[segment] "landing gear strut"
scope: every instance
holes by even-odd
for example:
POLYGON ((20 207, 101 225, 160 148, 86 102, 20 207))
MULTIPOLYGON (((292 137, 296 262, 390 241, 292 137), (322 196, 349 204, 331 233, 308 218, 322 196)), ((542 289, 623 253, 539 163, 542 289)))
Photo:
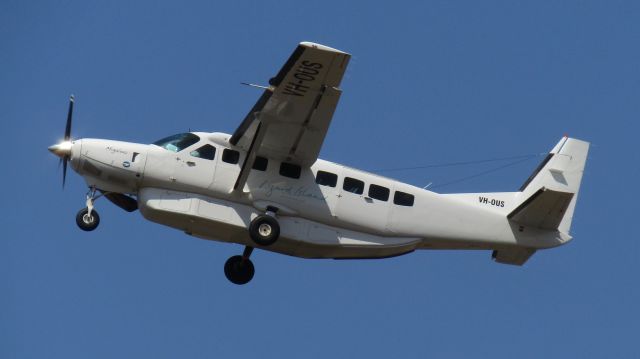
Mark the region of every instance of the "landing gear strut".
MULTIPOLYGON (((277 208, 268 205, 265 214, 258 216, 251 221, 249 227, 249 234, 253 242, 261 246, 268 246, 276 242, 280 233, 280 227, 276 217, 277 208)), ((242 255, 231 256, 226 262, 224 268, 225 275, 230 282, 239 285, 247 284, 253 278, 255 271, 254 265, 249 258, 254 248, 249 246, 246 246, 242 255)))
POLYGON ((226 262, 224 266, 224 273, 228 280, 235 284, 240 285, 246 284, 253 278, 255 271, 253 264, 249 258, 253 250, 253 247, 246 246, 242 255, 231 256, 226 262))
POLYGON ((87 231, 91 231, 97 228, 100 222, 100 218, 98 212, 94 208, 93 204, 96 198, 95 195, 96 191, 95 187, 91 187, 87 194, 86 205, 87 207, 80 210, 76 216, 76 223, 81 230, 87 231))

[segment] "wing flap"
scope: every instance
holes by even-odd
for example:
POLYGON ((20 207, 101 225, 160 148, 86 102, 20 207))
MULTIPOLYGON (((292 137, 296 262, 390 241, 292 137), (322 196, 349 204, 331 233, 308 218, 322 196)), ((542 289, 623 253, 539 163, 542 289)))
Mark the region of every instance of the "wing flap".
POLYGON ((274 158, 283 161, 291 162, 301 165, 311 165, 317 158, 330 124, 329 120, 333 115, 341 94, 341 90, 334 88, 326 88, 317 95, 316 103, 309 107, 308 112, 302 116, 303 121, 299 122, 294 121, 296 111, 290 111, 294 114, 292 117, 274 116, 270 113, 263 114, 261 121, 269 125, 270 132, 279 134, 275 136, 266 136, 258 151, 259 156, 274 158))

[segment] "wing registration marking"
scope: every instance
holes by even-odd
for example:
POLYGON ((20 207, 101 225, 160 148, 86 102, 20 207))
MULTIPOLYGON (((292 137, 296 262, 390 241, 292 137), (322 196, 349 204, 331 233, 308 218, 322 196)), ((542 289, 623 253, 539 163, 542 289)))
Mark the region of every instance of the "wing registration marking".
POLYGON ((293 80, 289 81, 285 84, 285 88, 282 93, 286 95, 300 96, 301 97, 305 95, 311 87, 307 85, 315 80, 320 73, 320 71, 324 66, 320 63, 312 62, 304 59, 296 70, 293 76, 293 80))

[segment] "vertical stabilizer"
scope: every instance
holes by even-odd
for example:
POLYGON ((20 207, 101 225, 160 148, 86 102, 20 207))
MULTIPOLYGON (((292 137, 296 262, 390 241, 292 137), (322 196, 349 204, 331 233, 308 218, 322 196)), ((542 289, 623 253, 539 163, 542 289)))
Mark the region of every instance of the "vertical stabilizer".
POLYGON ((524 184, 521 189, 523 201, 519 206, 510 213, 508 217, 513 221, 527 225, 531 225, 545 229, 557 229, 564 233, 569 233, 587 157, 589 146, 588 142, 567 137, 563 137, 524 184))

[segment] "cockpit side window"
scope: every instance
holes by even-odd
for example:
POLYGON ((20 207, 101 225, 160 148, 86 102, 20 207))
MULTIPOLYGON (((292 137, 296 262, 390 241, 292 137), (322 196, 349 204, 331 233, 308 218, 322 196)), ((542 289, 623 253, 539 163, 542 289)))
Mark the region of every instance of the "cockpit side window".
POLYGON ((170 136, 162 139, 153 143, 153 144, 173 152, 178 152, 198 142, 200 139, 197 135, 190 133, 183 133, 170 136))
POLYGON ((195 150, 190 153, 191 156, 209 160, 214 160, 215 156, 216 148, 211 145, 207 144, 195 150))
POLYGON ((232 164, 236 164, 239 162, 240 154, 239 152, 234 150, 228 149, 224 149, 222 156, 222 161, 228 163, 232 164))

